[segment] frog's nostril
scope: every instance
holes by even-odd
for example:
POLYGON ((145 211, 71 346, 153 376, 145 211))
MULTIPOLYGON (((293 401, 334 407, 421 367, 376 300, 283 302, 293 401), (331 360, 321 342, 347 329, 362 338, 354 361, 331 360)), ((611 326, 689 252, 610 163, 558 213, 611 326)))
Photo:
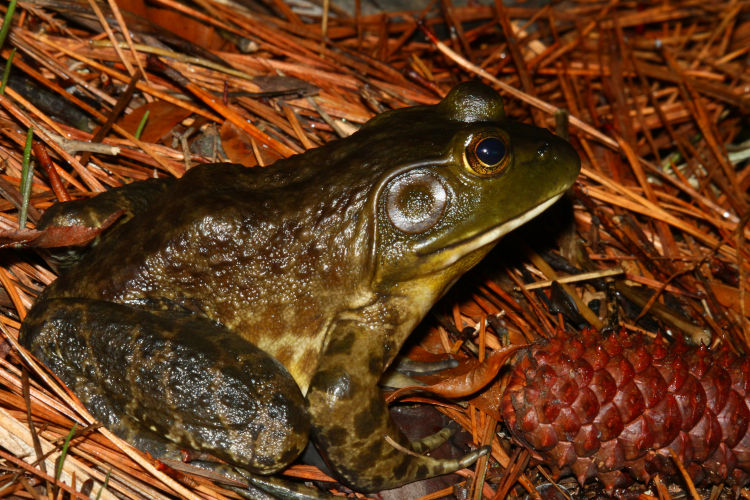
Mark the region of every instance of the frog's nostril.
POLYGON ((537 149, 537 157, 542 160, 547 159, 551 154, 552 147, 549 141, 544 141, 537 149))

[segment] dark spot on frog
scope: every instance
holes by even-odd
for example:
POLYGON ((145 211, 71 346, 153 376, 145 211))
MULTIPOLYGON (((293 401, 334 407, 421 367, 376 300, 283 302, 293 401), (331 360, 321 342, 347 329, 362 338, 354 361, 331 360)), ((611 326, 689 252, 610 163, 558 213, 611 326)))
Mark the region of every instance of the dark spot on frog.
POLYGON ((381 356, 376 356, 374 355, 369 358, 369 369, 370 373, 374 374, 378 374, 382 373, 383 369, 383 361, 381 356))
POLYGON ((365 439, 371 435, 376 425, 374 417, 378 414, 371 412, 371 408, 369 404, 367 407, 362 409, 354 418, 354 430, 355 434, 358 438, 365 439))
POLYGON ((369 448, 365 448, 357 452, 357 462, 355 466, 358 470, 365 471, 372 468, 373 466, 377 465, 377 460, 379 457, 381 448, 378 446, 374 446, 369 448))
POLYGON ((348 434, 347 430, 341 426, 335 425, 330 428, 325 432, 327 441, 330 446, 337 447, 342 445, 346 442, 346 438, 348 434))
POLYGON ((377 491, 382 489, 382 486, 384 482, 384 478, 378 476, 370 479, 370 482, 372 491, 377 491))
POLYGON ((403 459, 399 465, 393 469, 393 474, 395 478, 400 479, 406 476, 408 472, 410 460, 408 455, 404 455, 403 459))
POLYGON ((355 339, 355 334, 351 331, 346 334, 339 337, 331 340, 327 350, 329 354, 334 355, 339 354, 346 355, 350 354, 352 345, 355 339))
POLYGON ((282 454, 280 460, 277 462, 284 463, 290 463, 299 455, 299 451, 296 449, 288 449, 282 454))
POLYGON ((417 475, 423 477, 427 475, 428 471, 428 467, 424 465, 420 465, 417 469, 417 475))
POLYGON ((267 466, 272 466, 277 463, 277 460, 273 457, 258 455, 257 454, 254 458, 255 462, 262 465, 267 466))

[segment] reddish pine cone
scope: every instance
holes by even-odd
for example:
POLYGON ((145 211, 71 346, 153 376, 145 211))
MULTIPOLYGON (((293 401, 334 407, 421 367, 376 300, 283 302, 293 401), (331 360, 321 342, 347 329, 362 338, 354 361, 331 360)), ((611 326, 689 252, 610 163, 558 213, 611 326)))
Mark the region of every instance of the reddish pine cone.
POLYGON ((608 490, 629 485, 635 480, 647 483, 653 473, 675 478, 680 475, 668 451, 674 450, 696 484, 720 484, 747 485, 750 481, 750 399, 750 359, 734 355, 725 350, 715 352, 679 343, 670 345, 657 341, 652 343, 642 336, 621 332, 606 339, 594 331, 586 331, 579 337, 560 336, 520 351, 501 402, 501 412, 514 439, 550 467, 555 476, 575 475, 581 485, 590 478, 598 477, 608 490))

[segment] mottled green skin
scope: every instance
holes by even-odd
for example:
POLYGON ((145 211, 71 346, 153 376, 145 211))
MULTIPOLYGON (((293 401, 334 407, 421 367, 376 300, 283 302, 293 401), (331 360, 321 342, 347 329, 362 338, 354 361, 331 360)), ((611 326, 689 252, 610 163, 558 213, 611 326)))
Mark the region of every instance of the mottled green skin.
POLYGON ((58 205, 42 224, 96 223, 121 207, 128 215, 41 295, 22 328, 22 340, 72 388, 99 419, 134 440, 146 429, 187 447, 209 451, 242 468, 266 474, 288 465, 305 446, 310 424, 313 440, 338 477, 357 490, 374 491, 452 471, 477 459, 477 452, 459 460, 440 460, 403 453, 384 440, 385 436, 409 446, 391 420, 376 383, 412 330, 446 289, 488 252, 500 236, 532 215, 530 211, 556 198, 574 182, 580 163, 570 145, 546 131, 506 120, 499 95, 482 84, 471 82, 456 87, 440 104, 392 111, 374 118, 352 136, 262 169, 223 164, 195 167, 178 180, 133 184, 92 201, 58 205), (465 163, 467 146, 478 133, 502 137, 510 156, 505 168, 493 176, 476 176, 465 163), (388 192, 405 185, 403 210, 416 217, 435 204, 433 196, 413 190, 415 174, 445 196, 433 226, 405 231, 389 215, 388 192), (274 414, 276 442, 271 445, 263 431, 274 414))

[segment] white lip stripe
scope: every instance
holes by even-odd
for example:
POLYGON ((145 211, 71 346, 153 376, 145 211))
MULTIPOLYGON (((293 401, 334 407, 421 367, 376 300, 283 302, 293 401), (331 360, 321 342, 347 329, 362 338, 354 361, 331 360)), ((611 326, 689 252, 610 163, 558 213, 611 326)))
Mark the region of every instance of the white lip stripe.
POLYGON ((541 213, 558 200, 564 193, 560 193, 518 217, 496 227, 482 234, 476 238, 459 245, 460 251, 453 252, 452 257, 440 267, 448 267, 464 256, 479 248, 493 242, 541 213))

